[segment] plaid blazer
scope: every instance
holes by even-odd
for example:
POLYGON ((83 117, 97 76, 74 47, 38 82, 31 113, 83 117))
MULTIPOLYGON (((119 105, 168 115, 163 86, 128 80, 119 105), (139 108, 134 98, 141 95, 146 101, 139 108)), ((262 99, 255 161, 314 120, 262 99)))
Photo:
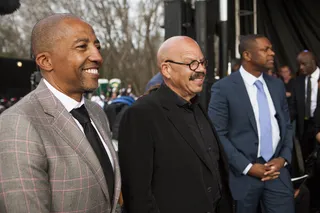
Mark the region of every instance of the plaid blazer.
POLYGON ((0 212, 20 213, 25 212, 35 213, 44 212, 77 212, 96 213, 100 212, 115 213, 120 192, 121 184, 119 165, 116 154, 112 146, 107 118, 101 107, 87 100, 84 103, 99 132, 110 149, 114 163, 115 185, 114 197, 110 198, 108 193, 107 184, 100 164, 92 148, 84 135, 75 122, 72 116, 46 86, 42 80, 38 87, 13 106, 0 115, 0 212))

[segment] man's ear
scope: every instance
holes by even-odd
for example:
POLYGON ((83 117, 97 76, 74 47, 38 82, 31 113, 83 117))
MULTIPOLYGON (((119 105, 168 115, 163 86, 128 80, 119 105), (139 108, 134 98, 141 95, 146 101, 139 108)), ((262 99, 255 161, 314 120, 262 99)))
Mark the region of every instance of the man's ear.
POLYGON ((248 51, 244 51, 242 56, 244 60, 249 61, 251 61, 251 53, 248 51))
POLYGON ((171 78, 171 69, 170 65, 166 62, 162 62, 160 66, 162 75, 166 78, 168 79, 171 78))
POLYGON ((49 53, 47 52, 42 52, 44 53, 40 53, 37 55, 35 60, 38 65, 39 66, 41 70, 49 72, 53 70, 53 68, 51 58, 49 53))

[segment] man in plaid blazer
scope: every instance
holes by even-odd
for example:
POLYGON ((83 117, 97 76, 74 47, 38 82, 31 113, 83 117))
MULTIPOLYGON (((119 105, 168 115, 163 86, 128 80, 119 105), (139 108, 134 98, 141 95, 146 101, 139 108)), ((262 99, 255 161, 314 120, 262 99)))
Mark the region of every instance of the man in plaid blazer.
POLYGON ((0 212, 28 212, 32 213, 47 212, 86 212, 94 213, 99 212, 115 213, 120 191, 120 175, 117 157, 111 143, 107 118, 103 111, 98 105, 83 98, 83 92, 92 91, 98 86, 98 69, 102 63, 102 58, 99 51, 100 45, 91 26, 82 20, 70 14, 56 14, 41 20, 35 26, 32 33, 32 50, 43 77, 38 87, 13 106, 0 115, 0 212), (104 147, 112 165, 114 184, 112 196, 109 192, 104 170, 101 165, 80 124, 69 112, 74 108, 80 107, 83 103, 87 111, 104 147))

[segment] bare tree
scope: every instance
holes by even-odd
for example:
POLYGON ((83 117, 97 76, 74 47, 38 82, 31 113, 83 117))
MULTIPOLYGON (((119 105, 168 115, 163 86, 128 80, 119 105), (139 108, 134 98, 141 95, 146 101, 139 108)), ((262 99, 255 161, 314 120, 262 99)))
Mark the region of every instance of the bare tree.
POLYGON ((26 0, 21 2, 21 6, 19 10, 13 14, 0 17, 0 55, 15 57, 30 58, 30 36, 33 25, 42 18, 47 15, 58 12, 70 12, 82 18, 92 24, 103 47, 101 52, 104 59, 104 63, 101 72, 101 77, 110 79, 113 78, 119 78, 126 84, 132 84, 134 91, 138 94, 142 94, 147 81, 157 72, 156 59, 156 52, 163 39, 163 33, 161 27, 163 20, 163 2, 160 0, 98 0, 93 1, 81 0, 26 0))

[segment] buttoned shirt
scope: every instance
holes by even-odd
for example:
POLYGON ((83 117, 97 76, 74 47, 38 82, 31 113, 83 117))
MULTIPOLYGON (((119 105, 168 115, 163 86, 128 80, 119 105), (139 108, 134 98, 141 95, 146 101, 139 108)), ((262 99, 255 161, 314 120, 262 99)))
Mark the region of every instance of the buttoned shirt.
MULTIPOLYGON (((257 88, 254 84, 257 80, 261 81, 263 85, 264 91, 266 95, 269 107, 271 124, 272 128, 272 141, 273 153, 274 153, 280 140, 280 131, 278 122, 275 116, 276 116, 276 111, 267 85, 264 79, 262 73, 258 78, 248 72, 241 66, 240 68, 240 72, 242 79, 243 77, 244 82, 250 101, 254 114, 257 126, 259 141, 257 157, 258 159, 261 155, 260 154, 260 139, 261 135, 260 134, 259 115, 259 111, 257 97, 257 88)), ((245 175, 249 171, 252 166, 251 162, 245 169, 243 172, 245 175)))
POLYGON ((318 88, 318 82, 320 74, 320 71, 318 67, 317 67, 315 71, 310 75, 306 76, 305 81, 305 101, 307 98, 307 87, 308 77, 311 76, 311 80, 310 78, 311 84, 311 105, 310 103, 311 110, 310 108, 311 117, 314 117, 314 112, 317 106, 317 102, 318 88))

